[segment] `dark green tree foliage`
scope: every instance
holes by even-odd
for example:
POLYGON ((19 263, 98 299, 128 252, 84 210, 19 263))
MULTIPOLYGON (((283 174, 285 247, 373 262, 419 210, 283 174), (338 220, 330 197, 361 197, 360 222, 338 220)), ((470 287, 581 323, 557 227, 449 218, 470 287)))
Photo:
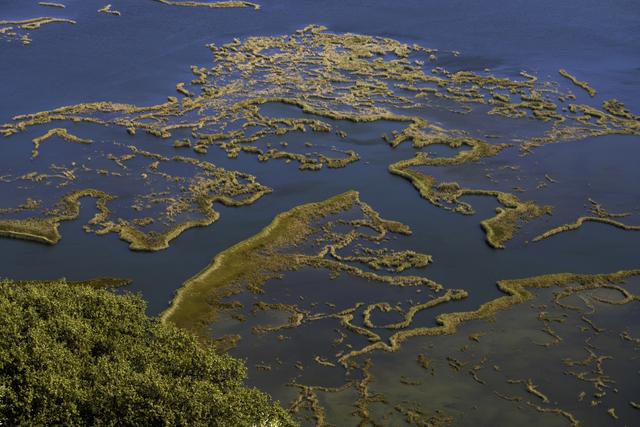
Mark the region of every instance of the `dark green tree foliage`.
POLYGON ((104 290, 61 282, 33 283, 14 283, 0 281, 0 425, 24 425, 169 426, 287 426, 292 424, 284 411, 261 392, 244 386, 245 368, 241 362, 202 346, 194 337, 172 325, 162 323, 145 315, 145 302, 139 297, 128 295, 120 296, 104 290))

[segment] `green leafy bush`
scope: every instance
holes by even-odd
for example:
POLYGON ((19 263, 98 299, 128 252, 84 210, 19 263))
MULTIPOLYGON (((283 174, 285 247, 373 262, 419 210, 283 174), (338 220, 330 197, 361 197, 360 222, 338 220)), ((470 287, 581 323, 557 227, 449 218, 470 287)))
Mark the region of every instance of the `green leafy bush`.
POLYGON ((164 324, 145 315, 145 303, 139 296, 117 295, 104 290, 61 282, 46 282, 14 283, 5 281, 0 284, 0 425, 137 426, 287 426, 292 424, 287 414, 264 393, 244 386, 245 368, 241 362, 201 345, 195 337, 170 324, 164 324))

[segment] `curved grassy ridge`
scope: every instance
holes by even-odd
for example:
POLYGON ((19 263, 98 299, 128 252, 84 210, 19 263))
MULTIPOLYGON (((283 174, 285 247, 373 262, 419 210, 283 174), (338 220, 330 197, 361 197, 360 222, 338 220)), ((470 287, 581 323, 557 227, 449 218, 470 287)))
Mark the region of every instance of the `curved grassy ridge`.
MULTIPOLYGON (((302 205, 280 214, 266 227, 259 233, 235 245, 219 254, 209 266, 185 283, 175 297, 170 308, 163 313, 162 318, 166 323, 170 322, 187 329, 201 331, 210 321, 212 308, 211 298, 212 291, 218 290, 244 279, 250 279, 259 274, 264 258, 259 253, 262 249, 291 246, 301 242, 313 231, 309 224, 312 220, 321 218, 332 213, 344 211, 353 206, 358 199, 358 192, 352 191, 334 197, 322 202, 302 205)), ((275 261, 280 259, 274 256, 275 261)))
POLYGON ((43 218, 35 217, 20 219, 14 219, 0 220, 0 236, 30 240, 45 244, 54 245, 60 241, 61 237, 58 229, 60 222, 69 221, 75 219, 79 216, 81 204, 80 199, 87 197, 96 198, 99 209, 104 215, 106 204, 113 197, 101 191, 93 189, 86 189, 67 194, 57 203, 56 208, 43 218))
MULTIPOLYGON (((563 289, 565 296, 583 289, 592 289, 602 287, 636 276, 640 276, 640 269, 624 270, 609 274, 599 274, 589 275, 570 273, 558 273, 513 280, 502 280, 498 282, 498 287, 505 295, 482 304, 478 309, 470 311, 443 313, 436 318, 437 326, 429 327, 420 327, 402 330, 392 335, 387 342, 378 341, 357 350, 352 351, 340 357, 339 362, 345 366, 348 360, 378 350, 394 352, 400 349, 403 342, 410 338, 420 336, 433 336, 454 334, 460 324, 474 320, 491 318, 501 311, 506 310, 516 305, 532 300, 536 296, 528 289, 536 289, 558 287, 563 289), (574 283, 575 287, 566 287, 574 283)), ((637 300, 637 296, 627 295, 630 300, 637 300)))
POLYGON ((201 345, 194 336, 169 324, 164 324, 145 315, 145 303, 139 296, 117 295, 96 287, 117 285, 118 280, 101 279, 82 284, 64 282, 0 282, 0 376, 0 425, 25 426, 61 425, 68 426, 139 426, 143 425, 202 426, 288 426, 293 424, 287 414, 260 391, 244 386, 245 368, 241 362, 201 345))
POLYGON ((480 225, 485 232, 487 244, 495 249, 504 249, 506 245, 515 235, 521 226, 544 215, 550 215, 554 209, 550 206, 539 206, 533 201, 522 201, 513 194, 500 191, 462 188, 457 182, 448 182, 438 183, 434 177, 409 168, 413 166, 420 166, 429 165, 430 158, 419 155, 412 159, 398 162, 389 166, 389 172, 410 181, 419 192, 421 196, 435 206, 467 215, 474 214, 473 207, 460 199, 466 196, 479 196, 494 197, 500 206, 496 208, 496 215, 481 221, 480 225))
POLYGON ((343 274, 390 286, 405 287, 425 287, 437 292, 443 289, 441 285, 426 277, 414 275, 402 275, 396 274, 411 268, 424 268, 431 262, 431 256, 410 251, 390 251, 383 248, 342 256, 338 252, 361 239, 381 243, 388 234, 409 235, 411 231, 408 226, 398 222, 383 219, 374 209, 360 200, 358 192, 350 191, 323 201, 302 205, 280 214, 259 233, 218 254, 209 266, 188 281, 181 287, 168 310, 162 315, 162 319, 188 330, 205 339, 210 336, 208 328, 214 321, 222 306, 221 301, 241 288, 251 291, 259 291, 264 283, 285 273, 305 268, 324 270, 336 274, 343 274), (330 216, 346 212, 357 208, 364 217, 342 223, 351 227, 350 231, 343 233, 331 231, 333 221, 320 222, 330 216), (287 251, 308 244, 316 245, 312 252, 303 250, 287 251), (357 231, 360 226, 376 232, 375 236, 357 231), (369 266, 373 271, 364 270, 350 263, 369 266))
MULTIPOLYGON (((82 198, 95 198, 98 212, 88 223, 99 228, 93 231, 99 235, 117 233, 120 239, 128 243, 131 250, 152 252, 163 250, 169 247, 170 243, 184 232, 192 228, 208 226, 218 220, 220 215, 213 207, 216 202, 226 206, 242 206, 254 203, 272 190, 254 181, 243 188, 240 184, 227 192, 238 191, 244 198, 240 200, 233 199, 233 194, 195 194, 192 199, 203 218, 185 220, 170 226, 161 232, 145 232, 135 226, 135 221, 113 218, 108 204, 118 197, 96 189, 76 190, 63 196, 52 209, 39 216, 34 216, 22 219, 0 219, 0 236, 34 241, 50 245, 56 245, 62 238, 58 228, 61 222, 73 220, 79 218, 82 198)), ((177 156, 176 160, 201 166, 202 162, 177 156)), ((219 173, 228 177, 235 174, 218 168, 219 173)), ((90 227, 85 226, 85 231, 92 231, 90 227)), ((198 190, 194 185, 194 194, 198 190)))
POLYGON ((573 231, 580 229, 586 222, 592 222, 609 225, 625 231, 640 231, 640 225, 629 225, 618 220, 632 216, 632 212, 626 212, 614 213, 610 212, 601 204, 590 198, 589 202, 591 205, 589 209, 590 215, 581 216, 574 222, 557 226, 533 238, 532 242, 538 242, 561 233, 573 231))
POLYGON ((640 231, 640 226, 628 225, 618 221, 608 218, 585 216, 581 216, 573 223, 565 224, 549 230, 539 235, 532 239, 533 242, 537 242, 543 240, 561 233, 578 230, 586 222, 593 222, 605 224, 627 231, 640 231))

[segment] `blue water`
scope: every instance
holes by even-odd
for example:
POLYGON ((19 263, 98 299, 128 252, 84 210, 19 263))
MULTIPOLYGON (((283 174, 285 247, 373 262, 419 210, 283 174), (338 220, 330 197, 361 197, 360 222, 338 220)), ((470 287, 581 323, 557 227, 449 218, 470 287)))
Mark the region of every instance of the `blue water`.
MULTIPOLYGON (((640 4, 633 1, 477 1, 407 1, 401 2, 349 1, 264 1, 261 9, 210 9, 170 7, 144 0, 112 3, 123 15, 118 17, 95 13, 103 2, 66 0, 67 9, 43 8, 34 1, 0 0, 0 19, 22 19, 44 15, 77 20, 77 25, 52 24, 30 32, 33 43, 26 47, 15 41, 0 44, 0 123, 17 114, 45 110, 68 104, 106 100, 144 105, 161 102, 174 93, 175 83, 191 79, 190 65, 208 66, 212 59, 206 43, 224 43, 238 36, 287 34, 311 24, 321 24, 336 32, 355 32, 389 37, 446 51, 461 51, 461 57, 445 60, 442 66, 475 70, 491 69, 494 74, 512 76, 524 69, 572 88, 556 74, 564 67, 599 90, 596 99, 589 100, 576 88, 579 99, 594 103, 614 96, 636 112, 640 107, 640 4)), ((134 278, 132 289, 145 295, 151 313, 160 313, 182 282, 208 264, 217 252, 258 231, 278 213, 303 202, 319 200, 349 189, 360 190, 364 199, 386 216, 409 224, 415 232, 406 245, 433 254, 436 261, 429 274, 448 286, 470 288, 474 303, 495 296, 494 282, 501 278, 568 270, 584 272, 606 271, 637 266, 638 236, 591 223, 579 231, 531 246, 516 238, 505 252, 492 250, 485 245, 478 220, 492 215, 495 204, 493 200, 475 200, 477 216, 463 217, 442 211, 422 201, 409 183, 386 172, 388 163, 410 156, 411 150, 402 148, 392 151, 379 141, 379 128, 344 124, 363 160, 343 170, 302 173, 292 164, 275 169, 258 163, 250 156, 231 162, 221 152, 211 151, 208 161, 258 175, 259 181, 277 190, 249 208, 219 208, 223 217, 211 227, 188 231, 162 253, 132 253, 114 236, 97 237, 85 234, 80 227, 93 215, 92 206, 84 207, 81 219, 62 225, 63 242, 53 248, 15 240, 0 240, 0 276, 24 279, 64 278, 79 279, 102 274, 134 278)), ((621 188, 637 200, 637 138, 609 138, 544 149, 559 166, 578 153, 593 159, 573 169, 571 184, 562 188, 569 194, 579 187, 586 198, 588 183, 604 168, 601 188, 621 188), (624 156, 618 155, 617 145, 624 146, 624 156)), ((31 147, 28 137, 20 135, 0 142, 3 169, 25 160, 25 145, 31 147)), ((482 127, 483 119, 461 116, 440 119, 453 128, 482 127)), ((487 130, 512 132, 521 122, 505 120, 487 130)), ((585 201, 578 196, 571 206, 577 207, 585 201)), ((2 197, 3 205, 11 206, 11 198, 2 197)))
MULTIPOLYGON (((175 83, 192 80, 191 65, 212 66, 209 43, 224 44, 236 38, 290 34, 311 24, 325 25, 333 33, 351 32, 387 37, 440 50, 438 64, 452 70, 490 71, 495 75, 514 78, 523 70, 575 92, 579 102, 597 106, 605 99, 618 98, 634 113, 640 113, 640 3, 636 0, 532 0, 416 0, 394 1, 354 0, 260 0, 261 9, 210 9, 166 6, 150 0, 110 0, 119 17, 96 13, 106 1, 64 0, 65 9, 38 6, 36 0, 0 0, 0 21, 48 16, 74 19, 78 24, 55 23, 29 32, 32 43, 27 46, 0 37, 0 125, 16 115, 86 102, 109 101, 146 105, 159 104, 175 93, 175 83), (562 67, 599 91, 593 99, 557 74, 562 67)), ((577 231, 561 234, 538 243, 529 242, 535 235, 586 214, 591 197, 613 212, 631 212, 630 222, 640 225, 640 139, 636 136, 609 136, 546 146, 523 158, 516 147, 477 163, 428 171, 440 181, 457 181, 468 188, 526 189, 519 197, 554 206, 554 214, 528 224, 502 251, 489 248, 479 221, 495 215, 496 202, 493 198, 468 197, 477 214, 467 217, 437 208, 420 198, 410 182, 388 173, 388 164, 413 156, 415 151, 407 144, 391 149, 379 137, 399 127, 389 123, 356 124, 327 121, 349 135, 344 141, 333 135, 286 135, 291 148, 302 145, 311 138, 316 146, 356 150, 362 159, 344 169, 301 172, 295 163, 260 163, 252 154, 229 160, 223 151, 212 147, 205 159, 217 165, 255 175, 260 183, 275 189, 252 206, 237 208, 214 207, 222 214, 219 221, 208 227, 189 230, 172 242, 169 249, 155 253, 132 252, 115 235, 99 236, 85 233, 82 228, 96 212, 94 203, 83 203, 80 219, 61 224, 62 241, 55 246, 0 238, 0 277, 19 279, 84 279, 100 276, 132 277, 134 283, 125 290, 142 294, 152 315, 162 312, 183 282, 207 266, 217 253, 258 232, 278 214, 302 203, 317 201, 354 189, 384 217, 410 225, 414 234, 393 241, 394 247, 432 254, 434 261, 423 273, 448 288, 465 288, 470 296, 455 305, 455 310, 468 310, 498 296, 497 280, 558 272, 601 273, 640 267, 640 234, 590 222, 577 231), (557 181, 537 190, 547 174, 557 181), (515 172, 504 166, 521 165, 515 172)), ((50 142, 43 145, 39 159, 31 160, 32 139, 42 128, 0 140, 0 175, 24 173, 48 162, 64 163, 70 156, 104 154, 100 141, 116 141, 168 155, 176 150, 148 135, 129 136, 121 129, 81 125, 69 129, 97 142, 88 147, 50 142)), ((357 301, 405 299, 405 290, 383 289, 369 295, 365 281, 343 278, 329 285, 323 273, 303 271, 267 285, 267 298, 294 304, 301 295, 308 301, 341 301, 347 306, 357 301)), ((487 116, 481 109, 465 116, 435 109, 428 118, 450 129, 463 129, 474 135, 496 135, 499 142, 530 136, 541 128, 538 122, 487 116)), ((286 356, 292 362, 315 353, 331 358, 333 349, 316 347, 333 339, 335 324, 322 320, 311 335, 304 329, 289 332, 295 345, 286 356)), ((244 340, 234 353, 254 365, 283 349, 268 336, 244 340)), ((282 399, 293 399, 295 390, 282 387, 285 380, 276 374, 262 378, 252 370, 250 381, 282 399)), ((0 208, 14 206, 25 201, 18 189, 0 183, 0 208)), ((293 117, 303 115, 295 106, 266 105, 262 113, 293 117)), ((225 333, 246 333, 250 325, 222 321, 217 327, 225 333)), ((342 369, 324 377, 314 370, 310 375, 337 386, 344 381, 342 369)), ((387 355, 375 361, 395 376, 396 355, 387 355)), ((404 353, 404 366, 414 366, 418 343, 412 343, 404 353)), ((416 317, 418 324, 433 324, 433 315, 450 309, 445 306, 416 317)), ((328 414, 346 418, 352 407, 328 406, 328 414)), ((428 147, 432 156, 449 156, 456 152, 446 147, 428 147)), ((123 195, 134 190, 111 184, 110 192, 123 195)), ((55 194, 45 187, 35 195, 47 201, 55 194)), ((637 322, 637 310, 629 310, 630 323, 637 322)), ((238 297, 250 307, 253 295, 238 297)))

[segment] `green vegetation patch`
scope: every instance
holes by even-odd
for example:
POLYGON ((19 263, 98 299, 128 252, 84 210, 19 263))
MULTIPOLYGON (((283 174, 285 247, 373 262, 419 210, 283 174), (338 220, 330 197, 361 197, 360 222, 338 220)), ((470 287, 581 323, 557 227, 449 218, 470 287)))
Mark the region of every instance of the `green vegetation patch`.
POLYGON ((0 425, 55 425, 76 426, 99 425, 246 426, 284 426, 293 424, 282 409, 261 392, 244 386, 245 368, 241 362, 202 346, 194 337, 170 324, 164 324, 145 315, 145 303, 140 297, 128 295, 121 296, 93 287, 63 282, 18 282, 2 281, 0 285, 0 367, 0 425))

